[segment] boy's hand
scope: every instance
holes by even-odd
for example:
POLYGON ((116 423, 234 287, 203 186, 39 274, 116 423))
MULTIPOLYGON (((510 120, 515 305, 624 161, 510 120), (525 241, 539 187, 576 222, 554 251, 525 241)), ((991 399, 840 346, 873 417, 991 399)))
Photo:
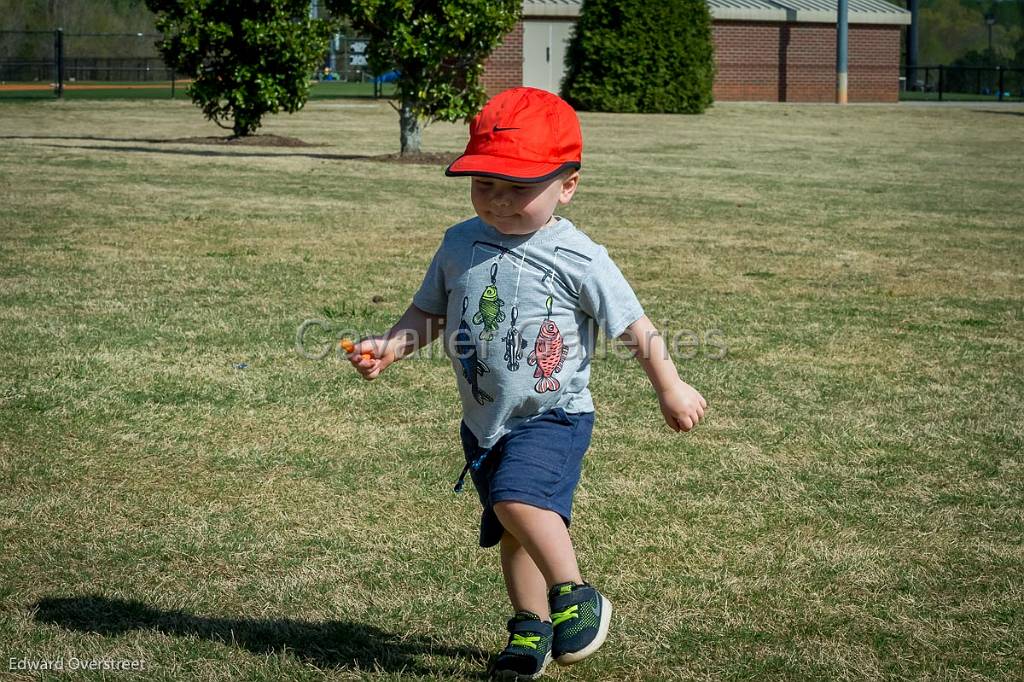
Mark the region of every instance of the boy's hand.
POLYGON ((355 369, 367 380, 373 380, 386 368, 395 361, 394 351, 391 344, 386 341, 383 336, 369 337, 353 344, 353 350, 346 355, 355 369), (368 353, 370 357, 363 356, 368 353))
POLYGON ((707 406, 706 401, 700 393, 692 387, 681 380, 677 382, 658 394, 661 410, 667 424, 674 430, 687 432, 694 428, 704 416, 704 412, 707 406))

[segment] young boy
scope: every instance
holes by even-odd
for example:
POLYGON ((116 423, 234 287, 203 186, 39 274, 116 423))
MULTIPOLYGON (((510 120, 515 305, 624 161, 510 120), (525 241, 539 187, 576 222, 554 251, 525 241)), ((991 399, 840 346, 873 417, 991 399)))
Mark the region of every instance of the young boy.
POLYGON ((606 639, 612 604, 581 576, 568 530, 572 500, 594 422, 594 406, 587 384, 598 324, 609 338, 618 338, 631 348, 653 383, 666 423, 676 431, 689 431, 703 418, 706 402, 696 390, 681 381, 661 339, 608 252, 554 212, 558 204, 569 204, 580 180, 582 137, 575 111, 555 94, 530 88, 515 88, 496 95, 473 121, 467 151, 446 169, 447 176, 471 176, 471 201, 478 216, 449 228, 409 309, 386 335, 362 340, 348 356, 354 367, 370 381, 392 363, 434 340, 444 327, 446 352, 452 359, 464 412, 460 433, 467 463, 456 489, 469 471, 483 506, 479 544, 485 548, 499 543, 503 575, 515 616, 508 622, 509 640, 491 670, 495 680, 533 680, 552 659, 561 664, 574 663, 592 654, 606 639))

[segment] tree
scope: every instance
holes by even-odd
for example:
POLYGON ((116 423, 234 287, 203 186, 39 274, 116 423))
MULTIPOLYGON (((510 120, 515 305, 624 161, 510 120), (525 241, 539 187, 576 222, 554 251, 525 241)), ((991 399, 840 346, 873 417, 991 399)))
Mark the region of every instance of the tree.
POLYGON ((65 29, 66 53, 92 58, 149 56, 153 45, 146 39, 131 40, 71 34, 136 33, 142 32, 152 33, 154 29, 154 17, 144 6, 142 0, 33 0, 0 0, 0 15, 5 30, 9 32, 0 37, 0 61, 43 62, 53 59, 53 41, 50 36, 16 33, 22 31, 52 31, 57 28, 65 29))
MULTIPOLYGON (((950 64, 972 50, 983 50, 987 45, 987 27, 983 11, 960 0, 923 0, 920 7, 919 16, 921 41, 919 48, 919 64, 924 65, 950 64)), ((995 36, 998 42, 998 29, 995 36)))
POLYGON ((283 110, 292 113, 301 109, 307 98, 310 77, 327 51, 331 25, 329 21, 309 19, 309 0, 146 0, 146 4, 157 16, 157 29, 165 34, 158 46, 167 64, 179 74, 194 78, 187 92, 208 118, 222 127, 232 129, 235 136, 249 136, 260 126, 263 115, 283 110), (234 120, 230 128, 220 121, 234 120))
POLYGON ((562 87, 563 97, 577 108, 597 111, 699 113, 711 105, 714 70, 710 15, 705 0, 585 0, 569 44, 566 57, 566 74, 562 87))
POLYGON ((1011 49, 1013 52, 1012 61, 1012 65, 1017 68, 1024 68, 1024 0, 1017 0, 1015 9, 1017 10, 1016 17, 1017 36, 1011 49))
POLYGON ((369 38, 367 55, 370 69, 378 75, 394 69, 398 71, 396 86, 399 102, 401 154, 419 153, 423 122, 468 120, 480 110, 487 96, 480 82, 484 59, 490 54, 501 38, 513 28, 520 15, 521 0, 447 0, 443 2, 407 0, 327 0, 327 5, 334 14, 348 17, 354 29, 369 38))

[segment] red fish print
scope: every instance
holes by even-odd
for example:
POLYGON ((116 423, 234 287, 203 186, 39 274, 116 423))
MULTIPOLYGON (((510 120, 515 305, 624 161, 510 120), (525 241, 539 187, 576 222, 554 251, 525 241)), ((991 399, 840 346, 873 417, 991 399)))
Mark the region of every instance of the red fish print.
POLYGON ((561 370, 568 351, 563 344, 563 338, 556 324, 548 318, 542 323, 540 332, 535 343, 535 348, 529 355, 527 359, 528 364, 537 366, 534 377, 539 379, 534 389, 539 393, 558 390, 560 386, 559 382, 552 375, 561 370))

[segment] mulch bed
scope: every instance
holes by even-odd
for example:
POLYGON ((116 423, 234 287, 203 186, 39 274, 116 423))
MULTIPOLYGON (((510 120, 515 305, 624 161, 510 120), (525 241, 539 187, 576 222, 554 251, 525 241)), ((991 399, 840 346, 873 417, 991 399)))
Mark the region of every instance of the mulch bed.
POLYGON ((428 165, 434 165, 447 166, 459 156, 462 152, 419 152, 421 153, 402 155, 397 153, 377 156, 367 157, 369 160, 405 164, 428 165))
POLYGON ((204 144, 215 145, 240 146, 287 147, 313 147, 320 146, 305 142, 296 138, 268 134, 239 137, 230 136, 222 137, 190 137, 165 140, 169 143, 204 144))

